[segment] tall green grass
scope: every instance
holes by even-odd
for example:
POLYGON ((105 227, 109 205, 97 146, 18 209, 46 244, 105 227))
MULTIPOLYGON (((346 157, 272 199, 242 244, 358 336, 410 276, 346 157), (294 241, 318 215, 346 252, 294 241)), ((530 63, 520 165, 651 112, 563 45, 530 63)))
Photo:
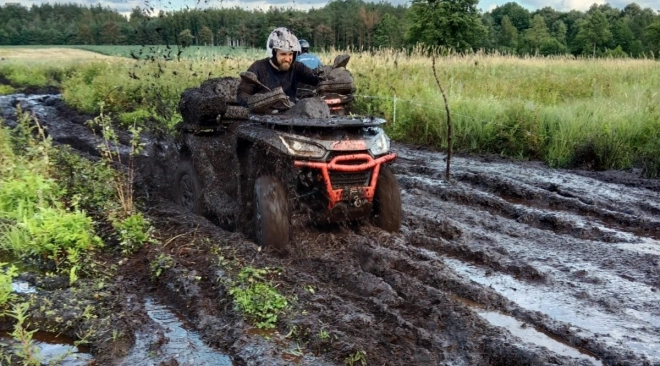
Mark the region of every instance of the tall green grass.
MULTIPOLYGON (((597 169, 618 169, 641 165, 648 176, 657 176, 660 165, 660 109, 660 63, 650 60, 547 58, 519 58, 476 54, 467 56, 455 55, 436 59, 436 68, 440 81, 447 92, 454 126, 454 148, 460 151, 479 153, 496 153, 511 157, 541 159, 555 167, 585 166, 597 169)), ((351 63, 362 108, 383 113, 388 119, 397 121, 388 128, 393 137, 399 140, 426 144, 446 148, 446 117, 441 96, 433 75, 431 60, 418 54, 407 55, 384 50, 375 56, 365 53, 354 55, 351 63), (398 97, 395 116, 393 98, 381 98, 394 95, 398 97)))
MULTIPOLYGON (((660 174, 660 63, 654 60, 549 58, 521 58, 485 54, 462 55, 443 55, 436 59, 437 74, 447 93, 452 114, 455 150, 470 153, 494 153, 521 159, 540 159, 555 167, 587 167, 595 169, 622 169, 641 166, 648 177, 660 174)), ((196 47, 205 56, 186 58, 178 61, 114 59, 109 61, 77 65, 68 71, 59 71, 65 100, 70 105, 86 112, 98 112, 98 102, 105 101, 107 110, 126 123, 149 122, 170 127, 181 119, 175 109, 182 91, 211 77, 236 76, 264 53, 255 49, 253 54, 236 54, 221 56, 227 51, 217 47, 196 47)), ((357 91, 355 106, 360 112, 381 115, 389 120, 388 131, 395 140, 446 148, 446 118, 443 101, 433 75, 431 58, 419 49, 409 53, 385 50, 353 53, 348 68, 354 74, 357 91)), ((43 65, 32 69, 29 73, 54 74, 53 66, 43 65)), ((319 54, 324 63, 329 64, 340 51, 319 54)), ((4 75, 7 69, 20 70, 19 65, 1 64, 0 73, 4 75)), ((120 54, 120 48, 101 46, 109 54, 120 54)))
POLYGON ((69 271, 74 274, 80 267, 79 255, 90 252, 104 245, 94 231, 94 221, 76 206, 68 206, 63 202, 66 192, 56 179, 57 170, 52 160, 56 151, 39 126, 33 128, 30 116, 26 113, 20 115, 20 125, 11 132, 7 127, 0 127, 0 174, 0 232, 0 249, 20 258, 27 258, 54 264, 58 271, 69 271))

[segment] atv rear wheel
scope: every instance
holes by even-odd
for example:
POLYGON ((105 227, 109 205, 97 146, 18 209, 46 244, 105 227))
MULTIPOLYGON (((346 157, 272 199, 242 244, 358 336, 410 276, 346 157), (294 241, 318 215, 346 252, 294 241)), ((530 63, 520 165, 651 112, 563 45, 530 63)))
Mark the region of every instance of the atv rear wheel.
POLYGON ((202 185, 198 175, 191 162, 187 160, 183 160, 178 165, 174 177, 174 201, 179 204, 192 213, 200 215, 203 214, 204 208, 201 195, 202 195, 202 185))
POLYGON ((388 166, 382 164, 379 174, 373 202, 373 221, 375 225, 389 232, 398 232, 400 228, 402 219, 402 206, 401 201, 400 188, 396 178, 388 166))
POLYGON ((289 212, 286 191, 281 183, 275 178, 271 176, 262 176, 255 181, 254 188, 254 199, 255 209, 254 213, 255 231, 256 240, 257 244, 263 247, 271 247, 280 252, 285 251, 289 240, 289 212))

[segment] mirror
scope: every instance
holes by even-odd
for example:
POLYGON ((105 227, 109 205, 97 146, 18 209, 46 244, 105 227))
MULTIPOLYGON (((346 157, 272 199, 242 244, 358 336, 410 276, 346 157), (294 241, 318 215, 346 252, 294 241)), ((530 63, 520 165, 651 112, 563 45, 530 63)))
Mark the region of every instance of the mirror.
POLYGON ((342 54, 335 57, 332 68, 346 67, 350 59, 350 55, 346 54, 342 54))
POLYGON ((271 91, 271 89, 267 87, 259 81, 257 75, 252 72, 248 71, 247 71, 240 73, 240 76, 241 80, 251 84, 256 84, 269 91, 271 91))

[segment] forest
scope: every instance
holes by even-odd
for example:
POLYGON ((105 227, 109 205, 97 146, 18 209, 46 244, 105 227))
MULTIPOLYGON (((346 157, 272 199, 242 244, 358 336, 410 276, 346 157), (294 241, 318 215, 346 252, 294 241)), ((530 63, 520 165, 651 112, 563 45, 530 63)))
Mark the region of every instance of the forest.
POLYGON ((572 55, 576 56, 654 58, 660 53, 660 13, 650 8, 643 8, 634 2, 619 10, 608 4, 592 5, 588 11, 558 11, 548 7, 531 11, 512 1, 485 12, 478 8, 478 0, 415 0, 405 6, 382 2, 374 3, 361 0, 333 0, 321 8, 304 11, 291 8, 272 7, 265 11, 234 8, 187 9, 173 11, 157 11, 150 7, 134 8, 128 16, 101 5, 87 7, 75 4, 33 5, 29 8, 17 3, 8 3, 0 7, 0 45, 156 45, 261 47, 270 31, 277 26, 288 26, 300 37, 311 42, 313 50, 343 49, 372 50, 380 48, 409 49, 419 44, 462 52, 479 50, 510 55, 572 55))

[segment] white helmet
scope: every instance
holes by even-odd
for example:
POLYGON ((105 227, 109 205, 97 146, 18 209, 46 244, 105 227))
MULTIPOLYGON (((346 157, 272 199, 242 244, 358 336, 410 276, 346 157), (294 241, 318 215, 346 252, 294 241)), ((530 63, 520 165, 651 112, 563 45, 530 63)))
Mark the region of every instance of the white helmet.
POLYGON ((296 53, 300 53, 301 49, 300 44, 296 36, 287 28, 283 27, 280 27, 273 30, 270 34, 267 40, 267 53, 268 57, 274 57, 274 50, 290 51, 296 53))

